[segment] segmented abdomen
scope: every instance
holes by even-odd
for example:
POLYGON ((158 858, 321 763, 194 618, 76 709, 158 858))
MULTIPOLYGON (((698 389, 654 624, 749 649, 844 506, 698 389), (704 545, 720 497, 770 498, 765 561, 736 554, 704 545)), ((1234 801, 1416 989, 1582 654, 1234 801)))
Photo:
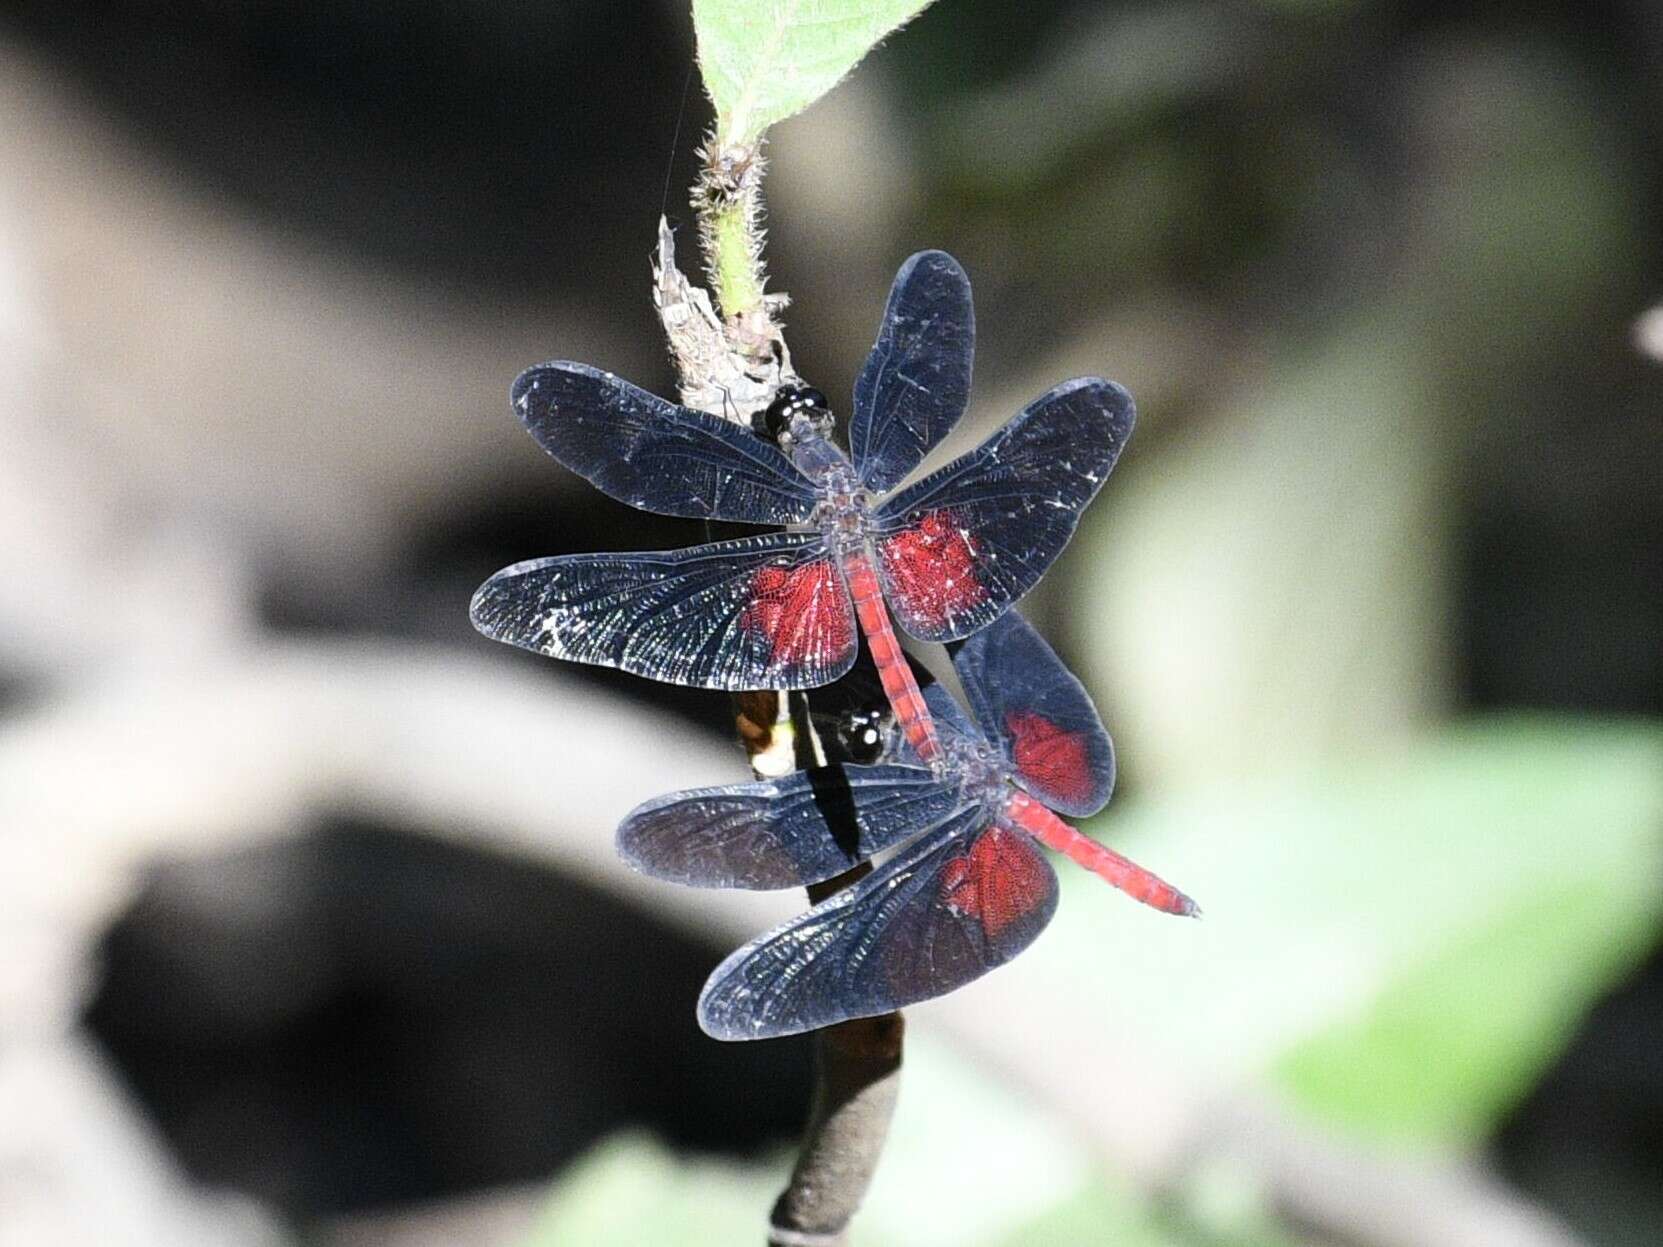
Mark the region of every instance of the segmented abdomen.
POLYGON ((900 645, 886 608, 879 580, 870 560, 863 550, 854 550, 844 555, 843 566, 860 626, 867 639, 882 686, 906 738, 922 761, 932 764, 941 757, 941 747, 934 723, 900 645))
POLYGON ((1157 876, 1065 823, 1049 810, 1024 793, 1013 789, 1005 808, 1005 816, 1047 846, 1063 854, 1135 899, 1162 911, 1181 916, 1195 916, 1201 912, 1193 900, 1157 876))

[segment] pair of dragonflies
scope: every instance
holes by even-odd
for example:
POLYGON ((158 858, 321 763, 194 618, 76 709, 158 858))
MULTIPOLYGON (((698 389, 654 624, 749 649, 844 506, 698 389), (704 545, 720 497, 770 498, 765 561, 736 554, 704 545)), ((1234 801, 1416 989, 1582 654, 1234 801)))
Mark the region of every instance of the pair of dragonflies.
POLYGON ((881 1012, 953 989, 1015 955, 1043 928, 1055 906, 1056 880, 1029 837, 1061 850, 1137 897, 1176 914, 1196 911, 1182 894, 1064 824, 1050 812, 1093 813, 1109 796, 1113 751, 1083 689, 1010 608, 1055 561, 1125 445, 1135 414, 1127 392, 1095 377, 1055 386, 972 452, 897 493, 895 489, 960 420, 969 397, 974 330, 969 281, 950 255, 927 251, 910 258, 897 275, 876 342, 856 382, 847 456, 831 442, 832 417, 823 395, 805 387, 785 387, 754 430, 662 400, 606 372, 564 361, 527 370, 512 387, 513 404, 529 431, 560 462, 618 500, 660 514, 781 527, 787 531, 666 552, 561 556, 516 564, 496 574, 475 594, 471 617, 485 635, 549 655, 615 667, 670 683, 735 690, 817 688, 851 669, 863 633, 904 741, 891 765, 803 773, 775 783, 675 794, 635 812, 621 831, 623 853, 643 870, 710 886, 787 886, 827 879, 896 844, 901 852, 855 886, 734 954, 714 975, 701 1002, 701 1023, 718 1038, 763 1038, 881 1012), (943 642, 971 638, 955 658, 982 725, 977 732, 938 687, 921 694, 890 621, 890 609, 912 637, 943 642), (824 816, 834 788, 860 828, 859 845, 842 846, 824 816))

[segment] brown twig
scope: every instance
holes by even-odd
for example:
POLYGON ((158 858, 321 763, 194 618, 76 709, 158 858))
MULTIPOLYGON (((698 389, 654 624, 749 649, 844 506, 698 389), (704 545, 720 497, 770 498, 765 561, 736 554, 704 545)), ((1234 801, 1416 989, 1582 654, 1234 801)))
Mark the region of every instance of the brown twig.
POLYGON ((774 1205, 770 1220, 769 1247, 828 1247, 841 1241, 869 1186, 883 1148, 898 1094, 905 1021, 899 1012, 841 1023, 816 1033, 816 1087, 801 1149, 788 1184, 774 1205))
MULTIPOLYGON (((853 1019, 815 1032, 815 1088, 799 1154, 788 1184, 775 1203, 770 1218, 769 1247, 829 1247, 840 1242, 866 1194, 885 1143, 898 1094, 905 1024, 899 1011, 874 1017, 853 1019)), ((790 694, 800 767, 824 761, 808 717, 806 695, 790 694)), ((808 899, 813 905, 860 881, 872 868, 863 862, 849 872, 808 888, 808 899)), ((856 836, 858 828, 833 827, 833 834, 856 836)))

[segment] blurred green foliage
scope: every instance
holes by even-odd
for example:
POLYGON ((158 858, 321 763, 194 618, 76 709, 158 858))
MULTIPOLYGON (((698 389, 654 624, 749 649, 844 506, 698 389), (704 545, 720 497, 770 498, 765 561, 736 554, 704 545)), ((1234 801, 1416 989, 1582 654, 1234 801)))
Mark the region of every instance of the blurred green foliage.
MULTIPOLYGON (((1419 1146, 1476 1147, 1550 1062, 1587 1008, 1648 951, 1663 910, 1663 733, 1651 728, 1540 723, 1473 729, 1456 736, 1447 750, 1425 755, 1423 767, 1357 831, 1361 839, 1377 838, 1378 850, 1356 854, 1360 870, 1378 869, 1352 898, 1360 918, 1410 927, 1443 926, 1434 942, 1409 934, 1367 998, 1285 1053, 1271 1073, 1298 1102, 1354 1131, 1419 1146), (1424 911, 1426 903, 1454 910, 1452 923, 1424 911)), ((1344 802, 1313 806, 1317 818, 1349 815, 1344 802)))
POLYGON ((1208 911, 1202 933, 1147 921, 1129 907, 1107 905, 1094 881, 1071 872, 1053 932, 1018 964, 1076 996, 1079 1018, 1156 1043, 1192 1075, 1224 1085, 1270 1081, 1300 1108, 1366 1137, 1448 1148, 1476 1143, 1555 1054, 1572 1021, 1642 955, 1663 907, 1663 728, 1549 719, 1503 719, 1442 730, 1399 754, 1279 779, 1238 783, 1132 805, 1099 819, 1095 832, 1185 886, 1208 911), (1115 950, 1100 991, 1080 993, 1092 960, 1087 948, 1115 950))
POLYGON ((712 1161, 691 1162, 641 1134, 616 1135, 567 1171, 551 1190, 545 1209, 525 1247, 566 1247, 571 1244, 642 1243, 737 1243, 756 1240, 760 1211, 770 1205, 779 1183, 779 1165, 742 1165, 712 1161))

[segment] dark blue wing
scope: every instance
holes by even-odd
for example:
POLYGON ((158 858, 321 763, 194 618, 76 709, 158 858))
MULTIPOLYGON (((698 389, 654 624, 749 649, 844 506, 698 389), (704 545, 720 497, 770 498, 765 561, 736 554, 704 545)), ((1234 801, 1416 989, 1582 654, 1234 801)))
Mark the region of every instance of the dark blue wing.
POLYGON ((694 886, 760 889, 800 886, 833 878, 879 852, 941 823, 964 804, 959 791, 927 770, 905 766, 850 766, 800 771, 776 780, 679 792, 647 802, 630 813, 619 828, 616 847, 626 862, 648 875, 694 886))
POLYGON ((705 985, 697 1010, 702 1029, 718 1040, 758 1039, 807 1031, 857 1017, 877 1015, 954 990, 1016 956, 1034 940, 1053 915, 1058 895, 1055 873, 1027 836, 993 822, 980 806, 961 814, 937 833, 920 840, 857 884, 735 952, 717 968, 705 985))
POLYGON ((740 425, 663 400, 611 374, 583 364, 560 361, 530 368, 515 381, 510 394, 517 413, 537 441, 558 461, 612 497, 646 511, 693 518, 782 525, 809 519, 817 500, 812 485, 776 447, 740 425))
POLYGON ((1037 799, 1057 812, 1081 818, 1097 812, 1108 800, 1116 777, 1113 745, 1087 692, 1046 643, 1016 611, 1010 611, 965 642, 953 659, 974 713, 989 739, 998 741, 1019 783, 1037 799))
POLYGON ((818 534, 772 534, 663 553, 573 555, 527 561, 499 571, 476 592, 470 613, 476 628, 486 636, 555 657, 614 667, 667 683, 734 690, 819 687, 843 674, 854 661, 858 642, 852 604, 841 573, 818 534))
POLYGON ((983 628, 1033 587, 1068 542, 1083 510, 1106 479, 1131 433, 1135 417, 1131 395, 1110 381, 1087 378, 1061 384, 1025 409, 979 448, 905 490, 877 511, 879 574, 897 623, 914 637, 935 642, 963 638, 983 628))
POLYGON ((973 740, 979 735, 979 731, 946 687, 938 682, 923 688, 923 698, 938 726, 945 728, 947 732, 967 737, 973 740))
POLYGON ((877 493, 887 492, 905 478, 958 422, 964 412, 970 392, 974 336, 974 323, 969 280, 957 262, 943 251, 925 251, 910 257, 899 270, 890 294, 880 333, 856 383, 849 435, 852 459, 863 485, 877 493))

